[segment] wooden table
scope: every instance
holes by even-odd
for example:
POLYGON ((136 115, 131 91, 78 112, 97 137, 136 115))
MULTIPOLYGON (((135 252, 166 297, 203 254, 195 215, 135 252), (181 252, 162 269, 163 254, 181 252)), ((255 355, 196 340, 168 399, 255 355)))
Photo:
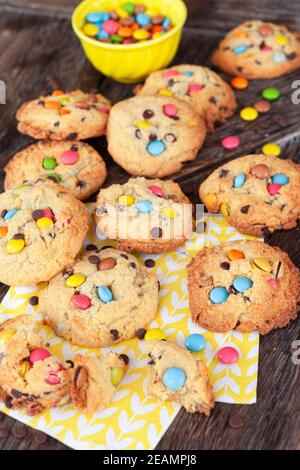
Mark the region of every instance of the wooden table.
MULTIPOLYGON (((7 83, 7 105, 0 105, 0 143, 1 169, 15 152, 29 144, 32 140, 17 133, 14 117, 15 111, 22 102, 59 86, 66 90, 78 87, 85 89, 97 88, 115 102, 132 95, 133 86, 119 84, 98 74, 86 61, 80 46, 71 29, 70 16, 72 9, 78 2, 74 0, 16 0, 0 1, 0 78, 7 83)), ((300 449, 300 404, 299 400, 300 366, 293 365, 291 358, 292 341, 300 338, 300 321, 295 321, 286 328, 276 331, 261 339, 258 393, 257 405, 247 406, 217 404, 212 416, 208 419, 201 415, 189 415, 182 410, 159 444, 157 449, 300 449), (244 427, 236 429, 229 424, 229 418, 236 415, 243 417, 244 427)), ((238 92, 239 105, 252 104, 259 98, 262 89, 270 84, 277 86, 283 95, 272 107, 271 111, 252 123, 246 123, 240 120, 238 114, 209 137, 196 160, 186 165, 175 177, 194 202, 198 202, 197 189, 200 182, 222 162, 230 160, 233 156, 259 152, 264 142, 277 142, 282 146, 284 158, 288 157, 300 162, 299 144, 300 140, 299 118, 300 106, 291 103, 292 81, 299 77, 299 72, 284 77, 268 81, 255 81, 246 91, 238 92), (237 151, 225 151, 220 144, 222 137, 233 134, 240 135, 241 144, 237 151)), ((243 20, 258 17, 272 21, 285 23, 293 29, 300 30, 300 6, 297 0, 286 2, 278 0, 224 0, 214 1, 188 0, 189 17, 175 63, 209 64, 209 58, 219 39, 226 31, 243 20)), ((18 424, 11 418, 0 415, 0 449, 62 449, 67 448, 49 436, 46 443, 43 434, 18 424)), ((300 267, 300 245, 299 228, 287 232, 280 231, 269 237, 267 241, 286 250, 294 262, 300 267)), ((96 139, 91 142, 106 157, 109 175, 106 185, 119 181, 126 181, 128 175, 111 161, 106 151, 104 139, 96 139)), ((1 291, 3 296, 6 289, 3 285, 1 291)))

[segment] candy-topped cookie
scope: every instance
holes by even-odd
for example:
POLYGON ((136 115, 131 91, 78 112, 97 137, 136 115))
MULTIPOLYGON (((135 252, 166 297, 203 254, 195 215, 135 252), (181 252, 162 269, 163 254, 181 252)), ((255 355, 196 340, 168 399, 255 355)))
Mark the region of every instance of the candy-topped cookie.
POLYGON ((157 278, 154 273, 149 273, 145 267, 141 266, 133 255, 113 249, 107 249, 92 251, 87 251, 78 256, 74 265, 69 271, 64 271, 51 279, 48 285, 40 294, 39 304, 45 320, 54 330, 58 335, 63 337, 75 344, 93 348, 106 347, 134 337, 139 329, 144 327, 155 318, 158 307, 159 288, 157 278))
POLYGON ((235 95, 231 87, 214 72, 206 67, 191 65, 178 65, 171 68, 152 73, 146 80, 144 85, 138 90, 138 94, 150 96, 156 95, 167 96, 172 96, 185 101, 192 105, 204 119, 209 129, 213 130, 215 123, 222 123, 233 114, 236 107, 236 102, 235 95))
POLYGON ((289 160, 283 160, 273 156, 261 155, 248 155, 248 156, 235 159, 216 170, 200 185, 199 194, 200 198, 210 212, 220 212, 228 218, 228 222, 242 233, 258 236, 267 235, 279 229, 291 229, 297 225, 297 221, 300 217, 300 195, 299 191, 300 179, 300 166, 289 160))
POLYGON ((263 22, 259 20, 248 20, 238 26, 228 33, 220 43, 211 60, 213 64, 225 72, 234 75, 243 76, 250 79, 265 79, 277 77, 296 70, 300 67, 300 37, 299 33, 291 32, 286 26, 263 22))
POLYGON ((113 159, 129 173, 136 176, 159 177, 166 176, 179 171, 185 162, 195 159, 197 152, 202 145, 206 134, 206 127, 202 119, 194 108, 190 104, 172 97, 160 96, 138 96, 120 102, 113 106, 110 113, 107 130, 108 149, 113 159))
POLYGON ((4 183, 5 191, 30 181, 35 181, 41 178, 46 180, 48 179, 61 184, 70 190, 71 193, 80 200, 86 199, 101 187, 106 177, 106 167, 103 160, 96 150, 87 144, 79 141, 70 142, 66 141, 55 142, 51 141, 41 141, 26 148, 15 155, 8 163, 5 168, 6 175, 4 183))
POLYGON ((50 181, 41 181, 34 184, 26 184, 0 194, 0 281, 6 284, 16 286, 28 286, 42 281, 46 281, 66 267, 72 264, 81 247, 88 229, 88 211, 82 203, 69 193, 67 189, 50 181))
POLYGON ((212 388, 209 379, 208 371, 203 361, 198 359, 189 351, 173 343, 166 341, 152 341, 147 344, 148 355, 149 357, 148 365, 150 372, 150 378, 148 387, 148 391, 150 395, 160 400, 169 400, 183 405, 187 412, 192 413, 199 412, 209 416, 211 411, 214 406, 214 398, 212 388))
POLYGON ((24 103, 18 110, 16 114, 16 118, 18 122, 18 130, 22 133, 38 139, 63 140, 81 140, 100 136, 105 134, 108 115, 111 104, 105 97, 98 93, 87 93, 77 90, 66 93, 60 90, 55 90, 52 95, 42 96, 37 99, 24 103))
POLYGON ((117 240, 117 247, 129 251, 135 250, 150 253, 161 253, 175 248, 183 244, 185 240, 191 238, 193 227, 192 206, 189 200, 183 193, 178 184, 170 180, 163 181, 158 179, 149 180, 143 177, 131 178, 124 185, 116 184, 101 190, 97 199, 96 217, 97 226, 108 238, 117 240))
POLYGON ((243 240, 231 242, 208 248, 202 249, 191 262, 188 266, 188 284, 190 308, 193 320, 200 326, 216 332, 225 332, 234 329, 241 332, 249 332, 257 330, 264 335, 274 329, 286 326, 291 320, 296 318, 300 303, 300 274, 285 252, 276 247, 272 247, 260 241, 243 240))

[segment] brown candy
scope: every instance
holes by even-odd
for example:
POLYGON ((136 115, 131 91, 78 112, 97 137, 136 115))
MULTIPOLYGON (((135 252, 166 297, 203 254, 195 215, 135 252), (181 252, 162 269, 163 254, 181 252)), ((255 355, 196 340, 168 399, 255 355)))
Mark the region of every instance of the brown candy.
POLYGON ((263 164, 257 164, 251 168, 251 173, 255 176, 260 179, 264 179, 270 176, 270 171, 269 167, 263 164))
POLYGON ((108 258, 102 259, 99 264, 99 270, 102 271, 113 269, 116 264, 116 259, 112 257, 110 257, 108 258))
POLYGON ((88 110, 91 108, 91 105, 87 103, 82 101, 83 102, 79 101, 74 104, 75 108, 81 109, 88 110))
POLYGON ((269 25, 265 24, 267 25, 262 25, 259 29, 259 31, 260 35, 264 37, 269 36, 273 34, 273 28, 269 25))
POLYGON ((271 103, 269 101, 265 100, 258 100, 254 105, 255 108, 258 112, 263 113, 268 112, 271 108, 271 103))

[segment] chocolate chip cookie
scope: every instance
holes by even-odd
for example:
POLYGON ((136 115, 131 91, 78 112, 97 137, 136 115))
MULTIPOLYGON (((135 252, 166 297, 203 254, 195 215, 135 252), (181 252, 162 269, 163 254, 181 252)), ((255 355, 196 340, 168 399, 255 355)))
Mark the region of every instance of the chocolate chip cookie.
POLYGON ((297 221, 300 217, 300 196, 299 192, 300 178, 300 166, 289 160, 283 160, 273 156, 259 155, 249 155, 234 160, 222 166, 211 174, 200 186, 199 195, 209 212, 221 212, 227 218, 229 223, 242 233, 258 236, 269 234, 279 229, 291 229, 297 225, 297 221))
POLYGON ((234 329, 241 332, 249 332, 258 330, 263 336, 274 329, 286 326, 290 320, 296 319, 300 304, 300 274, 286 253, 276 247, 272 247, 260 241, 245 240, 231 242, 209 248, 202 249, 191 262, 188 266, 188 284, 190 308, 193 320, 200 326, 216 332, 225 332, 234 329))
POLYGON ((98 93, 87 93, 77 90, 66 93, 60 90, 55 90, 52 95, 42 96, 34 100, 26 102, 19 108, 16 114, 16 118, 18 122, 18 130, 22 133, 38 139, 63 140, 81 140, 101 136, 105 133, 108 116, 111 104, 105 97, 98 93))
POLYGON ((5 190, 11 189, 29 181, 35 181, 39 179, 48 179, 61 184, 70 190, 71 193, 80 200, 84 200, 100 188, 105 180, 106 176, 106 167, 102 158, 92 147, 85 143, 78 141, 73 142, 63 141, 58 142, 48 141, 41 141, 26 148, 15 155, 8 163, 5 168, 6 175, 4 183, 5 190))
POLYGON ((232 75, 240 75, 252 79, 264 79, 277 77, 291 72, 300 68, 300 37, 299 33, 291 32, 285 25, 278 25, 257 20, 248 20, 238 26, 228 33, 218 46, 211 59, 212 63, 224 71, 232 75))
POLYGON ((129 173, 136 176, 159 177, 170 175, 180 170, 185 162, 195 159, 197 152, 202 146, 206 133, 206 127, 203 120, 197 112, 190 104, 172 97, 157 96, 153 97, 143 96, 138 96, 120 102, 113 106, 110 113, 107 130, 108 149, 113 159, 129 173))

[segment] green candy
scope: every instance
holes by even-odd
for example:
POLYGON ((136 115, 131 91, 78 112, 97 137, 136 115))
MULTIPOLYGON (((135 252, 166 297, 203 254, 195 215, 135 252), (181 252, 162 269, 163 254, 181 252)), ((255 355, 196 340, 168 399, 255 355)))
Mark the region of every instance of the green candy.
POLYGON ((127 11, 128 14, 131 15, 134 13, 134 9, 135 7, 133 2, 128 2, 124 4, 123 3, 122 8, 127 11))
POLYGON ((112 42, 117 43, 121 43, 123 42, 123 38, 120 36, 116 34, 115 35, 111 35, 110 38, 112 42))
POLYGON ((55 169, 55 168, 58 164, 55 158, 51 157, 45 157, 43 161, 43 168, 49 170, 55 169))
POLYGON ((279 89, 274 87, 271 87, 267 88, 262 91, 262 95, 266 100, 271 101, 277 100, 280 96, 280 94, 281 94, 279 89))
POLYGON ((58 174, 54 173, 50 173, 52 174, 47 174, 47 178, 56 182, 57 183, 58 183, 61 181, 61 177, 58 174))

